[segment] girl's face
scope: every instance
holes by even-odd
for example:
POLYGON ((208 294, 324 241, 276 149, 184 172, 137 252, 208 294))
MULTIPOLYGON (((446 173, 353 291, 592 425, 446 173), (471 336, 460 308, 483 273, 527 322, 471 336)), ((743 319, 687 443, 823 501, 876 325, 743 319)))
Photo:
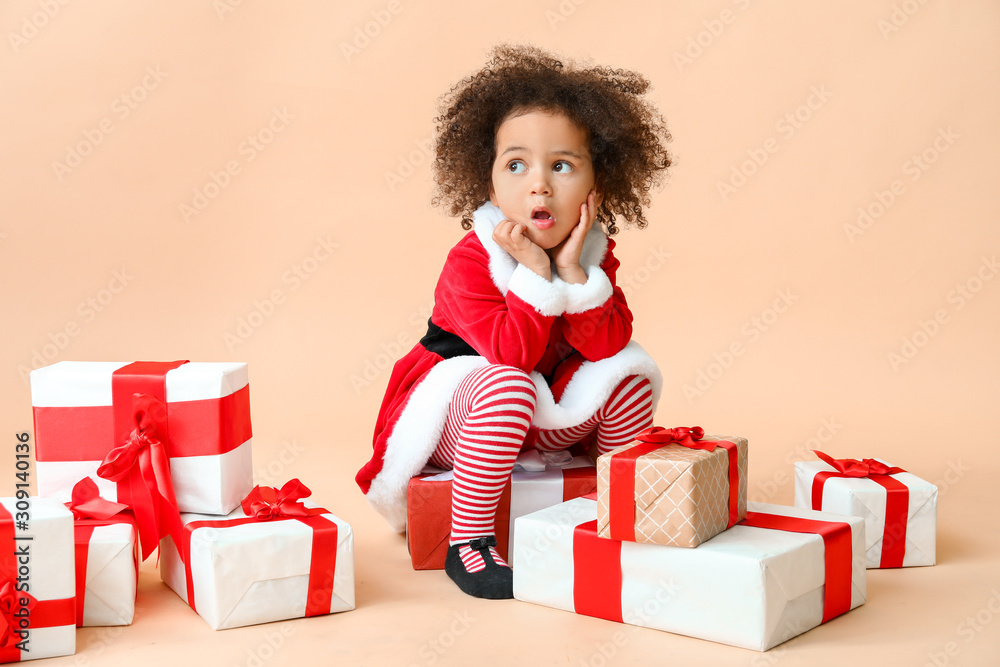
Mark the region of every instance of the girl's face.
MULTIPOLYGON (((501 209, 506 219, 526 225, 526 236, 535 244, 546 250, 553 248, 566 239, 581 217, 581 206, 595 186, 595 177, 586 132, 562 113, 537 110, 508 118, 500 124, 496 136, 496 157, 493 164, 490 201, 501 209)), ((595 206, 600 206, 601 198, 598 193, 595 206)))

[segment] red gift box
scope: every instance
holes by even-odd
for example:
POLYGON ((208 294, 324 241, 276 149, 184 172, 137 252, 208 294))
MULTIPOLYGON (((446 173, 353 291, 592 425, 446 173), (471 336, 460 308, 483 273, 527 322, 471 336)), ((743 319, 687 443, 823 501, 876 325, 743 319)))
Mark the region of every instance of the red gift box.
MULTIPOLYGON (((497 552, 507 560, 509 551, 508 546, 512 538, 514 520, 523 515, 596 491, 596 469, 588 456, 575 457, 566 467, 550 467, 538 472, 514 471, 501 496, 496 515, 497 552)), ((451 508, 452 472, 420 476, 410 480, 407 497, 407 539, 412 565, 415 570, 444 569, 451 528, 451 508)))

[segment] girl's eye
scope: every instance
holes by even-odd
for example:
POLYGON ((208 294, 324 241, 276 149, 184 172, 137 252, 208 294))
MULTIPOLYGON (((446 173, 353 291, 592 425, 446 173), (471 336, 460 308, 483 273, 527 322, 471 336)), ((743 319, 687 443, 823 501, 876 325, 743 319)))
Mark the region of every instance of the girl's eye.
POLYGON ((556 173, 568 173, 573 171, 573 166, 568 162, 564 161, 560 161, 555 164, 553 168, 556 173))
POLYGON ((507 168, 510 173, 516 174, 520 174, 525 173, 526 169, 526 165, 520 161, 513 161, 507 165, 507 168))

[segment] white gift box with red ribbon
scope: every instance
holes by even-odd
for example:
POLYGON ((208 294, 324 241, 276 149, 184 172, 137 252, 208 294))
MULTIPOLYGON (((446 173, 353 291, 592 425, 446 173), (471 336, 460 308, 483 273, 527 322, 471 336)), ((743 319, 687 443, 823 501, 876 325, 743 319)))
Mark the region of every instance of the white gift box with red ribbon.
POLYGON ((0 609, 8 630, 0 639, 0 662, 13 662, 75 654, 75 611, 73 521, 72 514, 59 502, 50 498, 0 498, 0 609))
POLYGON ((597 537, 597 503, 589 498, 579 498, 519 518, 513 550, 519 566, 514 569, 514 596, 518 599, 555 608, 750 649, 766 650, 865 603, 864 523, 861 519, 774 505, 748 502, 748 518, 695 548, 618 541, 597 537), (786 523, 829 532, 824 535, 749 525, 753 520, 763 525, 786 523))
MULTIPOLYGON (((937 486, 905 471, 882 475, 860 476, 839 476, 833 466, 823 461, 795 461, 795 506, 864 518, 866 529, 866 562, 868 568, 885 568, 936 565, 937 486)), ((877 459, 869 459, 894 470, 899 470, 877 459)))
POLYGON ((133 621, 136 595, 138 558, 135 526, 131 522, 115 523, 90 527, 89 523, 107 523, 82 521, 78 520, 76 524, 77 540, 77 597, 78 601, 77 622, 79 627, 130 625, 133 621))
POLYGON ((309 516, 256 519, 240 508, 225 516, 182 514, 183 538, 189 541, 187 563, 171 537, 161 540, 160 573, 162 580, 193 608, 215 630, 352 610, 355 605, 353 534, 350 524, 306 499, 300 504, 309 511, 309 516))
MULTIPOLYGON (((247 368, 245 363, 218 362, 186 362, 163 372, 168 428, 169 467, 179 510, 221 515, 230 512, 252 488, 251 433, 247 368)), ((30 378, 35 430, 35 448, 38 495, 69 501, 73 486, 83 477, 92 477, 104 498, 126 502, 118 493, 118 484, 96 475, 107 453, 123 444, 118 423, 120 407, 127 412, 130 406, 115 405, 114 396, 121 395, 117 383, 128 370, 158 363, 92 362, 65 361, 31 371, 30 378)))

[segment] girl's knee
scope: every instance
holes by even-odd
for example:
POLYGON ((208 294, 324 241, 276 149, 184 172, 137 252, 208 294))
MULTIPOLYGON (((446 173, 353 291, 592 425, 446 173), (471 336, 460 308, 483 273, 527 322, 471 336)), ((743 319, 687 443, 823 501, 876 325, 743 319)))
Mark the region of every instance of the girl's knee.
POLYGON ((484 369, 491 382, 501 383, 506 387, 518 389, 531 395, 533 401, 536 396, 536 388, 534 382, 528 373, 523 370, 513 366, 498 364, 492 364, 484 369))

